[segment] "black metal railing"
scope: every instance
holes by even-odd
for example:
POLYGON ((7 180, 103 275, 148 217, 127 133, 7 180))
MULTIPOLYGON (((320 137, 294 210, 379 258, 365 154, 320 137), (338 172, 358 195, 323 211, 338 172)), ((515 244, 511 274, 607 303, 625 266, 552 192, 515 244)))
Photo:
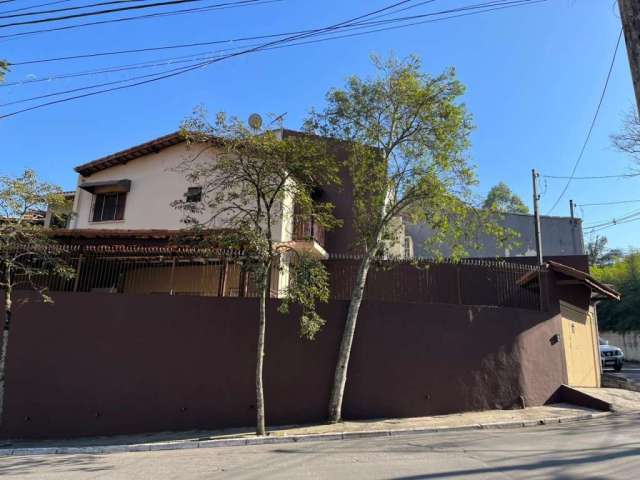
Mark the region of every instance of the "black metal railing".
POLYGON ((297 215, 294 217, 293 240, 313 240, 323 247, 325 246, 325 230, 323 226, 316 221, 313 217, 297 215))

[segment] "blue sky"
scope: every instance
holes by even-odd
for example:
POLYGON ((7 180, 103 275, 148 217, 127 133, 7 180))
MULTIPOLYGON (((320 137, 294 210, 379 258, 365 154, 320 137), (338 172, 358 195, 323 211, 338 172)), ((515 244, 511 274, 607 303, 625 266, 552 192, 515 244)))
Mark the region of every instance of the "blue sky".
MULTIPOLYGON (((287 112, 285 126, 297 129, 311 106, 322 106, 326 90, 341 85, 349 74, 365 76, 373 72, 368 54, 393 52, 400 57, 414 52, 422 57, 425 70, 435 73, 453 65, 468 89, 464 99, 476 125, 469 154, 481 181, 477 194, 484 194, 492 185, 502 180, 531 205, 531 168, 548 175, 569 175, 582 145, 601 92, 620 27, 619 13, 613 0, 549 0, 544 3, 353 38, 250 54, 161 82, 37 110, 0 121, 0 174, 16 175, 28 167, 36 169, 42 177, 71 190, 77 181, 72 167, 173 131, 195 106, 202 104, 211 112, 220 110, 245 118, 254 111, 263 115, 287 112)), ((113 24, 0 41, 0 58, 17 61, 82 53, 216 40, 326 26, 387 5, 392 0, 284 0, 264 5, 113 24)), ((581 176, 628 173, 632 165, 629 158, 613 150, 608 136, 621 128, 623 116, 634 108, 632 85, 623 41, 598 121, 577 174, 581 176)), ((208 51, 216 47, 194 49, 15 67, 5 80, 11 82, 208 51)), ((553 214, 568 215, 570 197, 579 203, 640 199, 637 178, 625 180, 575 181, 553 214)), ((120 79, 176 67, 166 66, 147 70, 0 87, 0 103, 120 79)), ((639 221, 601 231, 615 247, 639 246, 639 221)), ((583 208, 585 225, 599 223, 640 208, 640 204, 583 208)), ((563 187, 561 180, 542 180, 542 213, 547 213, 563 187)), ((437 0, 410 13, 420 13, 476 3, 470 0, 437 0)), ((37 0, 20 0, 14 4, 3 5, 0 11, 44 2, 37 0)), ((0 112, 7 113, 22 105, 0 107, 0 112)), ((29 29, 1 29, 0 35, 29 29)), ((203 1, 202 6, 217 2, 203 1)))

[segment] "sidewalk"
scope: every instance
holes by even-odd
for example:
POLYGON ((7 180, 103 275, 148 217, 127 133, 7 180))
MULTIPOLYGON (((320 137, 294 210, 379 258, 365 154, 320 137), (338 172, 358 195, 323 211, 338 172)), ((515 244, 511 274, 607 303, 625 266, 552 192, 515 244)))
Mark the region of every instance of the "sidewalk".
POLYGON ((619 413, 625 413, 640 412, 640 392, 622 389, 623 388, 575 388, 584 393, 599 399, 611 405, 612 411, 619 413))
POLYGON ((242 429, 211 431, 198 431, 76 439, 72 440, 23 441, 0 446, 0 455, 82 454, 90 454, 204 448, 308 441, 339 440, 354 438, 374 437, 418 433, 446 432, 480 429, 515 428, 585 420, 610 415, 610 413, 598 411, 567 404, 555 404, 550 406, 533 407, 522 410, 497 410, 414 418, 359 421, 349 421, 334 425, 323 424, 317 425, 276 427, 271 429, 267 437, 256 437, 252 429, 242 429))

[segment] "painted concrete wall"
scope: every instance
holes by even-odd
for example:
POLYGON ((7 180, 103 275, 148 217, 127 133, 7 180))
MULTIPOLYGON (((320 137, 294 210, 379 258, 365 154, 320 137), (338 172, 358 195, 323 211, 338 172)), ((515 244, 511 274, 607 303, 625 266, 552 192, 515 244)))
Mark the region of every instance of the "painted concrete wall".
POLYGON ((610 345, 618 347, 623 350, 626 360, 628 360, 640 362, 640 331, 631 331, 622 333, 607 331, 600 331, 600 339, 608 340, 610 345))
MULTIPOLYGON (((154 295, 76 294, 54 294, 55 304, 27 303, 15 311, 7 368, 6 414, 0 437, 59 437, 248 426, 255 423, 255 349, 258 303, 255 299, 154 295)), ((410 417, 474 410, 519 408, 522 397, 527 405, 539 405, 551 400, 565 379, 561 346, 548 341, 560 329, 558 314, 519 309, 430 304, 363 302, 354 343, 345 395, 344 416, 348 419, 410 417)), ((268 302, 268 326, 264 375, 268 425, 324 421, 348 301, 332 301, 319 307, 327 323, 314 341, 301 340, 295 308, 288 316, 277 313, 278 301, 268 302)))
MULTIPOLYGON (((534 219, 532 215, 506 214, 499 224, 520 234, 515 242, 519 243, 506 250, 498 245, 495 238, 480 233, 478 240, 483 247, 477 250, 469 250, 470 257, 496 257, 535 256, 534 219)), ((541 224, 543 255, 550 256, 583 255, 584 251, 582 224, 580 219, 575 219, 573 223, 569 217, 553 217, 541 216, 541 224)), ((407 224, 406 229, 407 234, 413 238, 414 249, 416 257, 430 257, 430 253, 425 249, 424 242, 432 236, 432 230, 426 224, 407 224)), ((445 257, 449 255, 447 249, 443 248, 445 257)))
MULTIPOLYGON (((127 230, 150 229, 160 229, 177 230, 186 227, 181 221, 181 212, 171 207, 171 201, 183 199, 188 187, 197 185, 189 183, 184 174, 175 170, 184 162, 194 157, 202 149, 197 145, 180 144, 162 150, 157 153, 144 156, 123 165, 118 165, 95 173, 87 177, 79 177, 79 183, 109 181, 126 179, 131 180, 131 189, 127 195, 124 219, 119 221, 92 222, 92 209, 95 196, 78 187, 74 203, 74 217, 69 228, 84 229, 123 229, 127 230)), ((276 241, 290 241, 292 232, 293 199, 285 199, 281 213, 276 220, 273 228, 276 241)), ((225 222, 223 218, 213 225, 216 228, 225 228, 225 222)), ((210 152, 208 158, 215 162, 215 152, 210 152)), ((202 161, 207 157, 201 156, 202 161)))
POLYGON ((562 300, 560 304, 562 319, 562 334, 568 378, 568 385, 578 387, 600 387, 600 359, 597 338, 597 329, 594 316, 590 310, 583 309, 562 300))

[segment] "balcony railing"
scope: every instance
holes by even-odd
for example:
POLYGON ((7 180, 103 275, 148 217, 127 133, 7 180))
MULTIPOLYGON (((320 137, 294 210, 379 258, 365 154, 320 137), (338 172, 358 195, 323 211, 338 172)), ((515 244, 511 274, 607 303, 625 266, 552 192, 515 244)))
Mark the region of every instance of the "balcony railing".
POLYGON ((325 243, 325 230, 323 226, 316 222, 314 218, 307 216, 296 216, 294 219, 293 240, 315 240, 320 246, 324 247, 325 243))

